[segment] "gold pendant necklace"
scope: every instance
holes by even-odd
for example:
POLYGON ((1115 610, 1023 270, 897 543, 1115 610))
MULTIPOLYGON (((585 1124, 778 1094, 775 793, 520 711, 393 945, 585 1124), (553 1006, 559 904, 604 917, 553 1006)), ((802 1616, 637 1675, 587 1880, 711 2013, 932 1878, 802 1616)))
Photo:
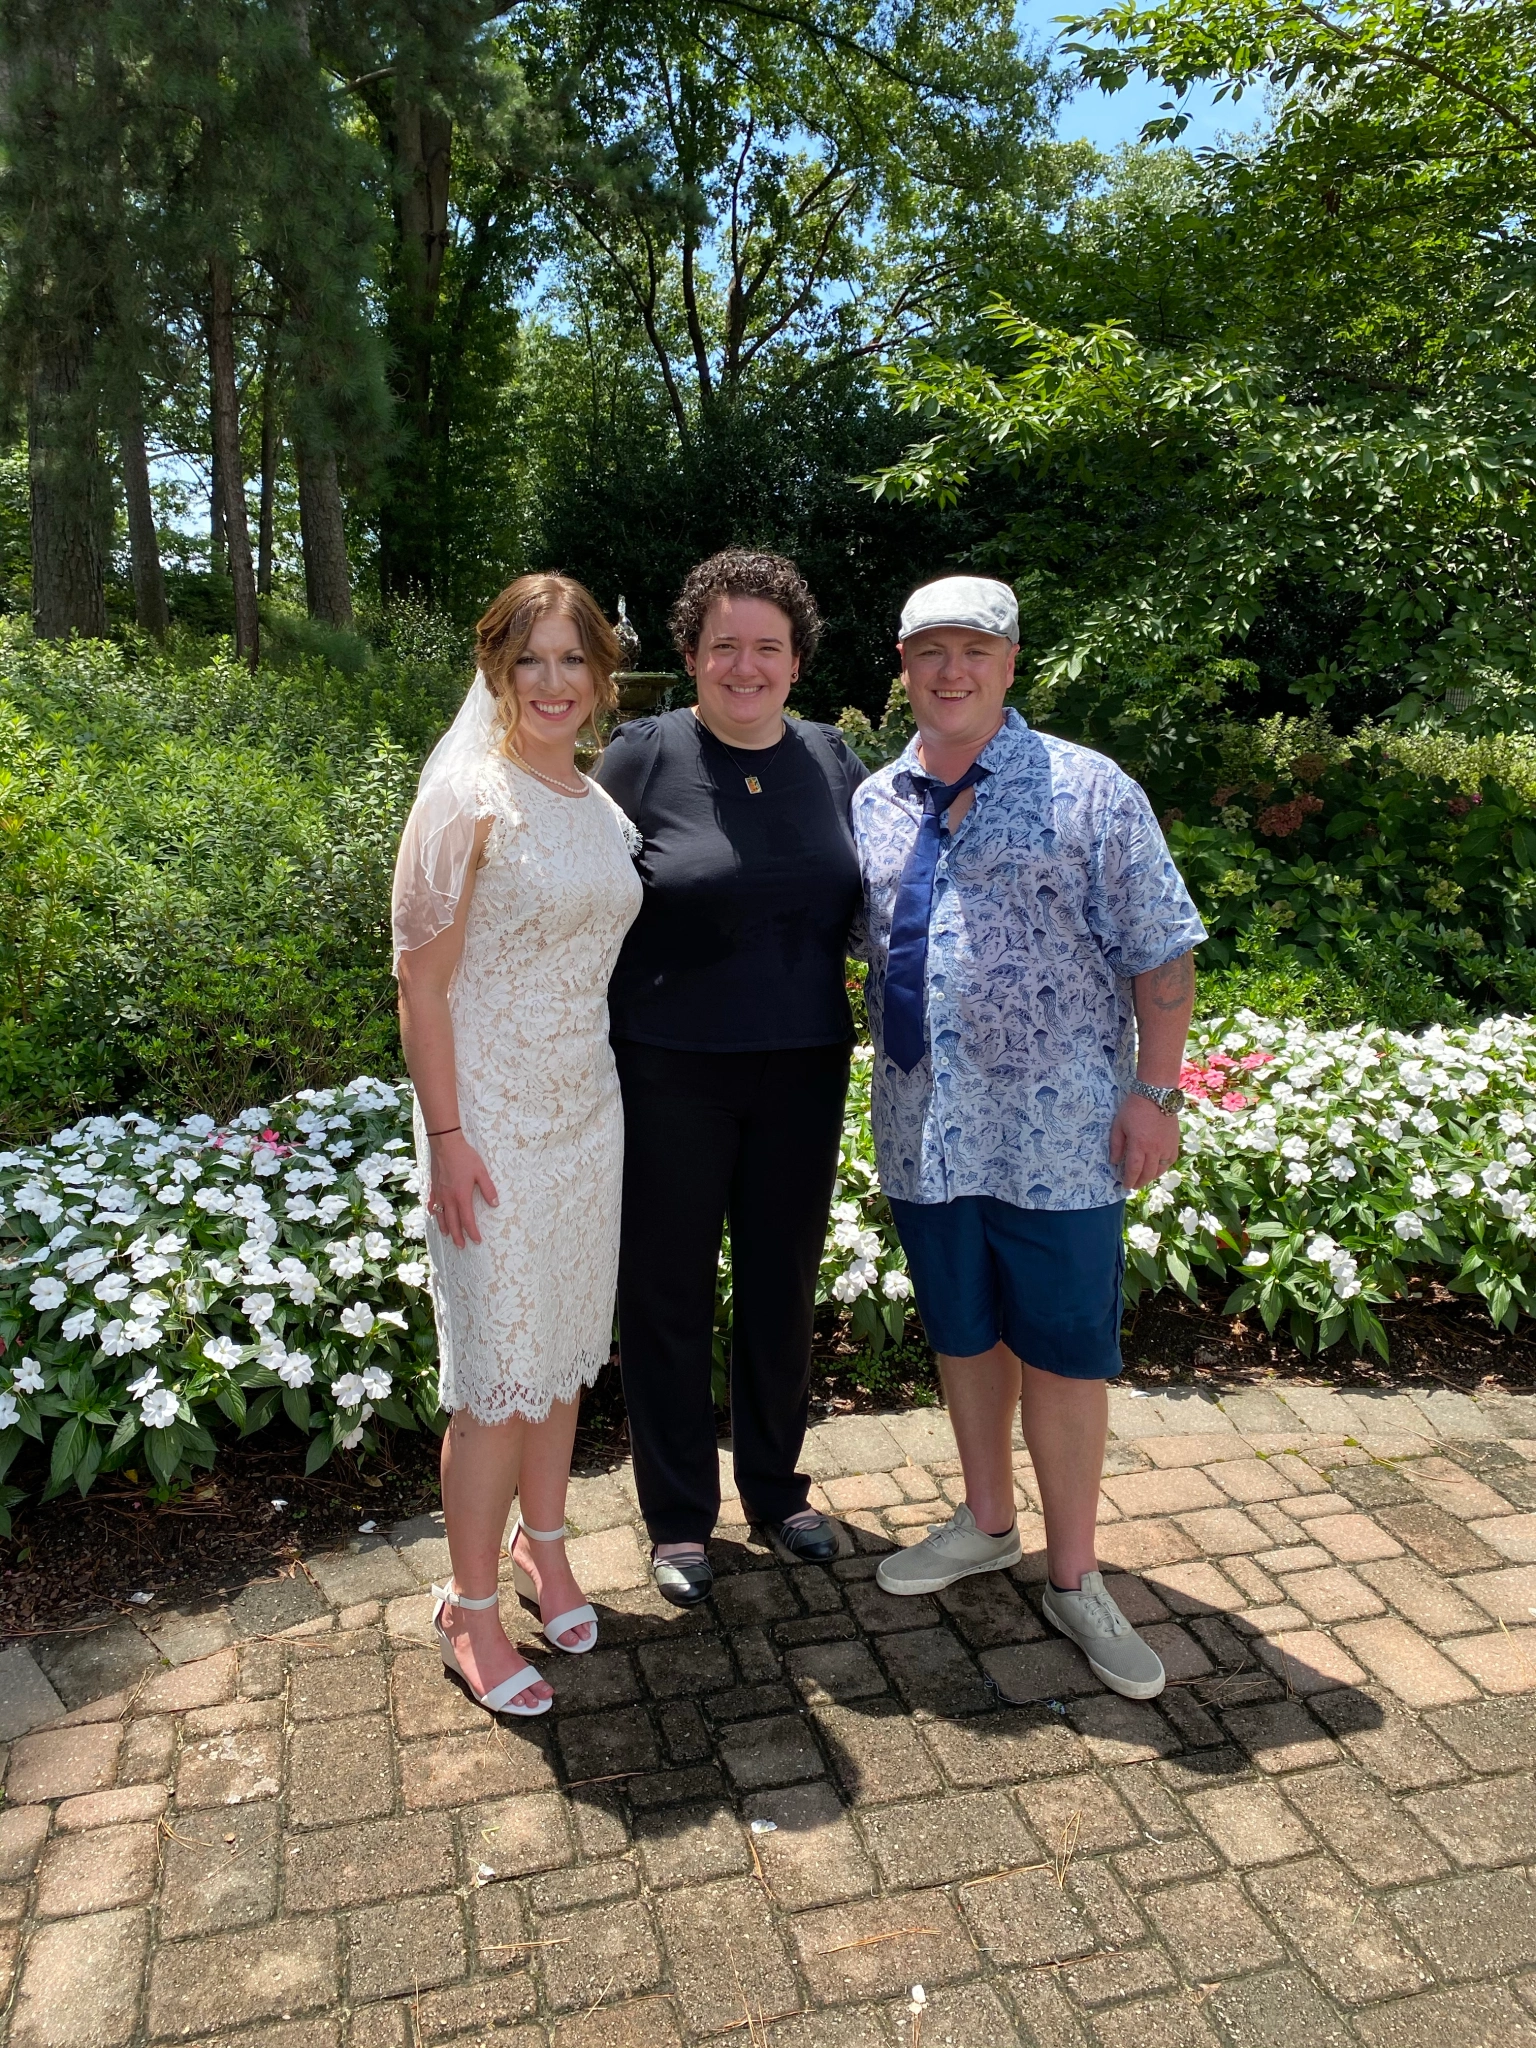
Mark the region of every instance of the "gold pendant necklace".
MULTIPOLYGON (((762 794, 763 786, 758 774, 749 772, 742 765, 735 750, 708 726, 694 706, 694 714, 698 722, 719 744, 742 774, 747 792, 755 796, 762 794)), ((788 723, 786 718, 783 722, 780 738, 768 752, 761 765, 766 770, 788 737, 788 723)))

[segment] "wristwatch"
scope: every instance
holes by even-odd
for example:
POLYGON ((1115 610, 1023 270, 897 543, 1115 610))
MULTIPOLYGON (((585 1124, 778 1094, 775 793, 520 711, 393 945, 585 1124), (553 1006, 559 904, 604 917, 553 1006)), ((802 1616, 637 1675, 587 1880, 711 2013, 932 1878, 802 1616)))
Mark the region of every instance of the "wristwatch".
POLYGON ((1150 1101, 1165 1115, 1172 1117, 1178 1115, 1185 1105, 1186 1097, 1178 1086, 1155 1086, 1144 1082, 1138 1078, 1132 1078, 1129 1083, 1130 1091, 1150 1101))

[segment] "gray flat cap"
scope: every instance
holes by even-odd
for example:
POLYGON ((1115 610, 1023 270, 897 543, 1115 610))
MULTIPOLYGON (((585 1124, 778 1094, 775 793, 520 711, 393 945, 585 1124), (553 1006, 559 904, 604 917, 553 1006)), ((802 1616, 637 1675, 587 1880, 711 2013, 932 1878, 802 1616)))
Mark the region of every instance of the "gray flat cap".
POLYGON ((1017 598, 1008 586, 993 579, 958 575, 941 578, 914 591, 903 608, 898 633, 899 641, 925 629, 943 627, 970 628, 1017 642, 1019 622, 1017 598))

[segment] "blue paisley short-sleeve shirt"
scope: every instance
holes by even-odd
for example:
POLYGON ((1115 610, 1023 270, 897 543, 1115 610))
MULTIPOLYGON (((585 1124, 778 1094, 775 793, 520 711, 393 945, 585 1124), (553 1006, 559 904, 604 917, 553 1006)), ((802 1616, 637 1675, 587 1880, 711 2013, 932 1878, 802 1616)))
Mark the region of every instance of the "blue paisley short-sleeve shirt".
POLYGON ((1105 756, 1032 729, 1013 710, 979 759, 985 771, 970 808, 940 848, 930 921, 926 992, 929 1053, 907 1074, 882 1053, 885 965, 896 893, 923 814, 910 775, 919 767, 915 745, 856 789, 851 809, 867 904, 868 1003, 874 1042, 873 1123, 882 1184, 888 1196, 925 1205, 986 1194, 1026 1208, 1067 1211, 1106 1206, 1126 1193, 1108 1159, 1111 1124, 1136 1062, 1132 979, 1190 950, 1207 936, 1142 789, 1105 756))

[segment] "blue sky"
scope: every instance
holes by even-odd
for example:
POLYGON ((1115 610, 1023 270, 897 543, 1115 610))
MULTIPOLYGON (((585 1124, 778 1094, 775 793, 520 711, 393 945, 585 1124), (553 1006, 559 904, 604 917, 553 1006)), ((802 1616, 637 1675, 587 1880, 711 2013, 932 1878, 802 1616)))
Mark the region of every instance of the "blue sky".
MULTIPOLYGON (((1137 76, 1120 93, 1106 94, 1093 87, 1082 88, 1062 111, 1057 131, 1064 140, 1084 139, 1106 152, 1122 142, 1136 141, 1145 122, 1158 116, 1170 94, 1165 86, 1137 76)), ((1194 116, 1180 141, 1192 150, 1214 143, 1219 132, 1249 127, 1262 104, 1256 96, 1247 96, 1235 106, 1230 100, 1217 106, 1210 87, 1195 86, 1185 105, 1194 116)), ((1055 17, 1073 10, 1070 0, 1020 0, 1015 17, 1019 27, 1044 43, 1053 43, 1062 32, 1055 17)))

